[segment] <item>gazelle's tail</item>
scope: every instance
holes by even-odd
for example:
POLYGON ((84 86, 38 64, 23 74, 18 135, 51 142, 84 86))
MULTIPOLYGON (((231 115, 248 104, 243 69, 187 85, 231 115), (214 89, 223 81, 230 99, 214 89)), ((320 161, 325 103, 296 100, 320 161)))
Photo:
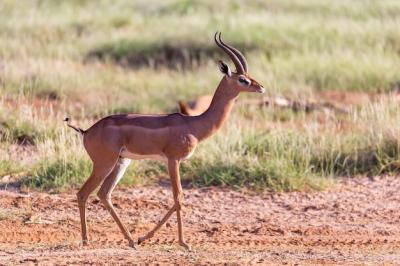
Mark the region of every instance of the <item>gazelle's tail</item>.
POLYGON ((70 120, 68 117, 64 119, 64 122, 67 122, 67 126, 68 126, 73 129, 79 133, 83 135, 86 133, 86 130, 84 130, 78 127, 76 127, 70 124, 70 120))

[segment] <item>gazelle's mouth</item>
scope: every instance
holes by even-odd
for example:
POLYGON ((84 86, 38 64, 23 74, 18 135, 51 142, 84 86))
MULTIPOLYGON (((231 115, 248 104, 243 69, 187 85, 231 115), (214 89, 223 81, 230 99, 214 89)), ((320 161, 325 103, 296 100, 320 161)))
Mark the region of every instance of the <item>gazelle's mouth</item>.
POLYGON ((261 86, 257 89, 258 94, 259 93, 265 93, 265 88, 261 86))

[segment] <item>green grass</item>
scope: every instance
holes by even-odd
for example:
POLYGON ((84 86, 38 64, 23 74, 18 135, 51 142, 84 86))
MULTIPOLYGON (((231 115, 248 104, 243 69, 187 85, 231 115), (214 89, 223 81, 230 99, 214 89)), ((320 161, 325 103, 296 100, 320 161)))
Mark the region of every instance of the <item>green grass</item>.
POLYGON ((36 167, 32 172, 32 176, 24 180, 23 183, 24 186, 38 188, 42 190, 52 190, 63 191, 70 188, 76 188, 77 184, 82 184, 88 176, 89 178, 91 166, 87 160, 74 157, 70 156, 72 157, 67 158, 63 158, 57 159, 53 161, 48 161, 44 160, 38 165, 36 167))
POLYGON ((12 174, 17 173, 22 170, 20 166, 15 162, 13 162, 7 159, 1 159, 0 162, 0 175, 1 177, 12 174))
MULTIPOLYGON (((217 151, 211 155, 207 153, 207 157, 194 158, 192 163, 188 164, 184 169, 184 175, 191 176, 195 184, 202 185, 227 185, 235 187, 241 187, 245 186, 255 189, 264 189, 266 188, 278 191, 306 190, 319 189, 323 187, 323 180, 317 178, 317 174, 313 172, 305 150, 303 140, 292 134, 265 134, 267 135, 253 134, 248 135, 243 138, 238 136, 237 143, 233 142, 229 146, 217 151)), ((214 143, 210 145, 221 145, 221 143, 214 143)))
MULTIPOLYGON (((220 58, 229 61, 213 44, 213 33, 218 30, 223 32, 223 38, 244 50, 249 62, 251 75, 268 89, 268 95, 284 95, 301 100, 318 97, 323 91, 356 91, 370 94, 388 93, 400 83, 400 44, 399 17, 400 3, 396 1, 345 1, 290 0, 246 1, 131 1, 125 0, 116 2, 108 0, 64 1, 47 0, 26 2, 6 0, 0 3, 0 164, 0 176, 21 171, 27 172, 23 185, 39 189, 61 191, 79 187, 91 172, 91 165, 78 136, 72 131, 67 131, 61 120, 66 116, 72 117, 75 123, 86 129, 97 119, 108 114, 129 112, 160 113, 177 111, 177 100, 212 93, 221 77, 215 61, 220 58), (166 58, 166 50, 172 48, 195 62, 171 64, 166 58), (22 158, 15 149, 20 143, 21 136, 33 139, 22 158), (147 63, 139 64, 142 59, 147 63)), ((183 164, 182 176, 196 185, 224 185, 281 191, 321 189, 329 185, 336 176, 370 175, 399 172, 399 114, 395 95, 388 95, 391 99, 354 107, 348 115, 295 113, 289 110, 249 108, 236 108, 227 125, 215 136, 200 146, 191 160, 183 164), (342 129, 340 125, 348 125, 348 129, 342 129)), ((147 162, 132 163, 122 183, 126 185, 148 184, 165 174, 165 168, 161 163, 147 162)), ((253 95, 243 95, 241 99, 258 97, 253 95)))

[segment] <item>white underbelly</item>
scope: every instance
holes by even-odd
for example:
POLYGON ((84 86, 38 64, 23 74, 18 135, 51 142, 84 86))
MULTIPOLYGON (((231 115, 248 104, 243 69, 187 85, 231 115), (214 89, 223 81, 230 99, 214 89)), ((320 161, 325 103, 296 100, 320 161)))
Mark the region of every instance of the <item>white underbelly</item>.
POLYGON ((120 155, 120 156, 124 158, 128 158, 134 160, 139 160, 148 159, 165 161, 167 160, 166 156, 159 154, 148 154, 146 155, 133 153, 129 151, 126 149, 122 149, 120 155))

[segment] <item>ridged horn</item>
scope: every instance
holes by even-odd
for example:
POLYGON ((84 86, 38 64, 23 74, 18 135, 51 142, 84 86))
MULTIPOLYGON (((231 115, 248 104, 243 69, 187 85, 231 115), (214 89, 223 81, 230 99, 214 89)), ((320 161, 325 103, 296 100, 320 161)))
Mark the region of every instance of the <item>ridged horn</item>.
POLYGON ((216 32, 214 38, 217 45, 228 55, 235 65, 236 69, 236 72, 239 74, 244 74, 245 72, 244 68, 241 63, 241 62, 234 52, 227 47, 221 40, 221 32, 216 32), (217 36, 218 34, 219 38, 217 40, 217 36), (222 42, 219 42, 220 41, 222 42))
POLYGON ((246 73, 248 72, 248 65, 246 60, 243 54, 237 49, 232 46, 229 45, 223 42, 221 38, 221 33, 219 36, 219 41, 225 46, 231 50, 237 57, 240 61, 243 68, 246 73))

